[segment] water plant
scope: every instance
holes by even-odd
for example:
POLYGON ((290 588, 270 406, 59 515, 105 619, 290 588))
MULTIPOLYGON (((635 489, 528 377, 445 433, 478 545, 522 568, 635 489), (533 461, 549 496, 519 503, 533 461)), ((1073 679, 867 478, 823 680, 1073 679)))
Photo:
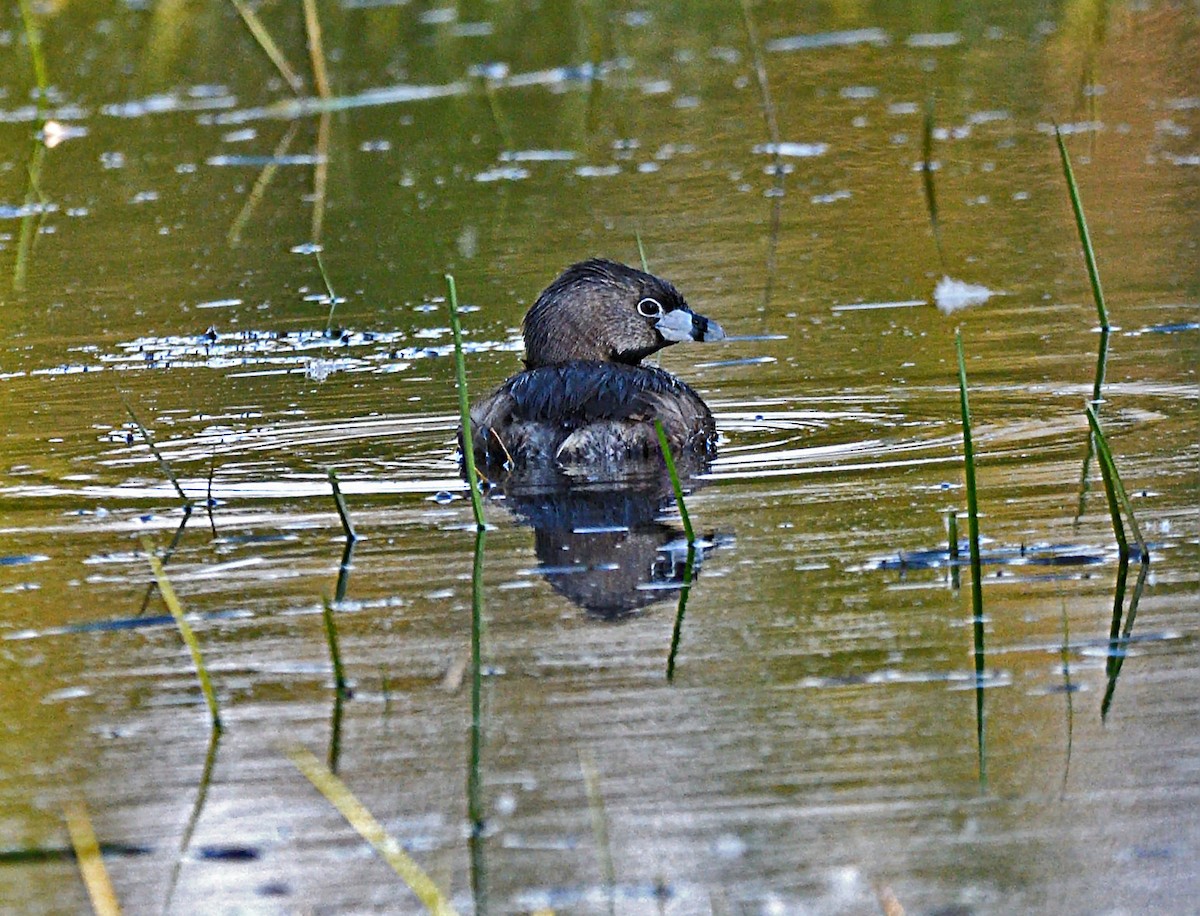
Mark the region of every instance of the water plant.
POLYGON ((28 46, 37 89, 37 104, 40 121, 48 98, 49 79, 41 42, 41 33, 34 14, 32 0, 18 0, 24 30, 28 46))
POLYGON ((1127 652, 1141 597, 1150 567, 1148 556, 1144 557, 1139 566, 1139 572, 1122 624, 1122 613, 1128 573, 1128 557, 1123 555, 1119 559, 1117 582, 1114 591, 1114 603, 1109 640, 1108 657, 1106 661, 1107 685, 1101 704, 1101 721, 1106 719, 1111 707, 1117 683, 1127 652))
POLYGON ((1112 522, 1120 553, 1129 557, 1130 551, 1120 511, 1124 510, 1131 531, 1137 544, 1142 562, 1149 563, 1149 553, 1133 512, 1131 504, 1118 472, 1094 406, 1089 404, 1085 409, 1095 443, 1104 482, 1112 522))
MULTIPOLYGON (((32 151, 26 166, 27 185, 13 269, 12 288, 15 292, 23 291, 34 244, 47 212, 46 199, 40 188, 40 177, 47 147, 40 130, 32 142, 32 151)), ((41 42, 41 33, 31 0, 19 0, 19 7, 37 90, 36 97, 38 123, 44 129, 49 90, 48 74, 41 42)))
POLYGON ((452 274, 445 274, 448 290, 450 316, 455 352, 455 367, 459 401, 462 436, 462 452, 475 521, 478 529, 485 529, 485 522, 480 494, 479 477, 475 463, 469 405, 469 395, 467 385, 455 280, 452 274))
MULTIPOLYGON (((1091 403, 1098 409, 1102 399, 1102 387, 1105 379, 1110 330, 1102 327, 1099 336, 1099 346, 1094 376, 1091 403)), ((1074 523, 1078 526, 1084 513, 1088 488, 1089 469, 1094 452, 1094 438, 1089 429, 1085 454, 1081 467, 1078 503, 1074 523)))
POLYGON ((1078 232, 1087 268, 1093 296, 1102 330, 1108 331, 1110 326, 1108 315, 1098 270, 1087 224, 1069 156, 1059 127, 1055 123, 1054 130, 1078 232))
POLYGON ((174 472, 158 448, 151 434, 141 421, 123 392, 118 389, 118 395, 128 414, 134 423, 152 455, 156 460, 159 466, 174 488, 181 502, 190 513, 191 500, 187 497, 174 472))
POLYGON ((371 813, 336 775, 305 748, 297 746, 287 750, 287 756, 298 769, 395 871, 433 916, 451 916, 456 913, 449 901, 432 880, 402 848, 399 842, 391 836, 371 813))
POLYGON ((684 499, 682 488, 672 453, 661 420, 655 419, 655 427, 661 450, 671 482, 687 540, 689 546, 694 544, 696 540, 684 499))
POLYGON ((335 689, 338 693, 344 695, 348 693, 348 688, 340 653, 339 642, 333 608, 328 596, 322 596, 322 612, 324 629, 330 654, 334 677, 335 689))
POLYGON ((950 579, 952 587, 956 590, 960 587, 959 562, 959 540, 957 510, 953 509, 947 511, 948 560, 950 571, 950 579))
POLYGON ((966 373, 961 332, 957 330, 955 335, 964 449, 964 465, 968 510, 968 535, 972 584, 973 640, 975 676, 977 739, 980 784, 985 786, 987 781, 985 712, 984 707, 985 644, 978 508, 974 452, 966 373))
POLYGON ((291 67, 282 51, 273 39, 257 14, 244 0, 230 0, 257 43, 267 56, 294 93, 298 94, 303 91, 303 82, 295 69, 291 67))
POLYGON ((968 515, 968 533, 970 564, 972 579, 972 605, 974 614, 978 619, 983 614, 982 582, 975 461, 967 383, 961 332, 956 332, 956 345, 964 455, 964 468, 968 515))
POLYGON ((17 249, 13 267, 12 289, 15 293, 24 291, 28 269, 35 244, 48 213, 47 200, 40 187, 41 174, 48 148, 41 139, 35 137, 32 142, 32 151, 26 166, 27 186, 23 204, 23 212, 17 244, 17 249))
POLYGON ((673 629, 667 664, 667 680, 672 681, 674 677, 676 658, 681 636, 683 620, 686 612, 686 605, 691 586, 696 555, 696 540, 684 498, 682 487, 672 453, 661 420, 655 419, 655 428, 684 528, 687 544, 687 554, 683 574, 683 579, 673 629))
POLYGON ((341 491, 336 471, 330 467, 328 471, 328 477, 332 490, 335 503, 347 542, 357 541, 358 537, 351 520, 341 491))
POLYGON ((467 384, 455 278, 450 274, 445 274, 455 355, 456 380, 459 399, 463 459, 476 527, 476 533, 472 581, 471 659, 471 725, 467 774, 468 819, 470 824, 469 847, 471 858, 471 877, 476 913, 486 913, 486 874, 483 845, 485 824, 483 810, 482 775, 483 715, 482 708, 483 566, 486 526, 483 512, 478 471, 475 464, 467 384))
POLYGON ((685 616, 687 601, 692 583, 696 550, 695 543, 688 543, 682 582, 673 628, 667 663, 666 676, 669 683, 673 681, 676 665, 676 658, 681 638, 683 621, 685 616))
POLYGON ((158 557, 148 539, 142 538, 142 545, 164 601, 173 618, 190 653, 204 697, 209 709, 213 730, 220 730, 222 726, 218 704, 197 638, 184 616, 180 603, 158 557))
POLYGON ((315 0, 303 0, 303 4, 306 37, 317 95, 323 99, 328 99, 332 96, 327 70, 323 44, 321 25, 315 0))
POLYGON ((1101 470, 1114 533, 1118 546, 1118 567, 1109 640, 1109 656, 1106 664, 1107 686, 1101 705, 1101 718, 1107 718, 1136 617, 1139 603, 1148 575, 1151 558, 1094 407, 1089 403, 1086 411, 1101 470), (1140 562, 1139 574, 1130 598, 1128 611, 1123 610, 1129 563, 1132 554, 1125 528, 1125 521, 1134 537, 1140 562))
POLYGON ((85 806, 82 802, 69 802, 64 805, 64 814, 78 866, 95 914, 99 916, 119 916, 121 908, 104 864, 99 844, 85 806))
POLYGON ((482 700, 483 573, 486 527, 478 527, 476 532, 472 578, 471 655, 471 721, 467 778, 468 819, 470 827, 468 839, 471 863, 471 880, 476 914, 487 913, 486 868, 484 855, 485 821, 483 806, 482 758, 484 731, 482 700))

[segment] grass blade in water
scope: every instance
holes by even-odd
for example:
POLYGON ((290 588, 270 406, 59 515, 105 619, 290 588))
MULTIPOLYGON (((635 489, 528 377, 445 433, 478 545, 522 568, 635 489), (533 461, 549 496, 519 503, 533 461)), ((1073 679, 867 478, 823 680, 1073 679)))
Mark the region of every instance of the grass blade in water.
POLYGON ((328 472, 328 478, 331 485, 336 506, 347 541, 355 541, 358 537, 351 522, 348 512, 340 487, 336 472, 331 468, 328 472))
POLYGON ((959 558, 959 540, 957 514, 957 510, 950 510, 947 514, 948 542, 948 555, 950 570, 950 577, 952 588, 956 590, 960 587, 959 558))
POLYGON ((64 805, 64 813, 79 868, 95 913, 99 916, 119 916, 121 910, 114 890, 105 867, 97 839, 85 807, 80 801, 64 805))
POLYGON ((49 83, 47 70, 41 44, 41 32, 34 16, 32 0, 19 0, 19 5, 37 87, 39 120, 43 109, 47 101, 49 83))
POLYGON ((327 596, 322 597, 324 627, 331 657, 336 691, 340 694, 346 694, 347 684, 341 659, 337 630, 332 606, 327 596))
POLYGON ((303 82, 288 62, 279 47, 267 31, 257 13, 242 0, 232 0, 233 5, 256 41, 294 92, 298 94, 303 90, 303 82))
POLYGON ((322 38, 322 32, 315 0, 303 0, 306 34, 315 87, 320 98, 327 99, 331 97, 322 38))
POLYGON ((184 616, 180 603, 164 570, 149 541, 143 538, 142 545, 159 587, 162 597, 177 625, 182 637, 190 652, 200 685, 210 712, 213 728, 218 729, 222 727, 216 697, 201 652, 197 638, 184 616))
POLYGON ((1110 325, 1099 275, 1089 232, 1069 156, 1061 132, 1056 123, 1055 135, 1074 213, 1076 223, 1093 293, 1101 328, 1106 331, 1110 329, 1110 325))
MULTIPOLYGON (((1127 652, 1141 597, 1149 570, 1149 560, 1144 558, 1141 564, 1119 639, 1115 643, 1110 641, 1109 677, 1101 707, 1102 721, 1106 719, 1111 707, 1117 683, 1127 652)), ((1124 597, 1123 589, 1119 587, 1114 599, 1114 603, 1118 608, 1124 597)))
POLYGON ((467 780, 467 797, 470 832, 468 839, 474 907, 477 916, 485 916, 488 911, 485 848, 485 826, 482 769, 484 733, 482 698, 483 578, 486 528, 478 528, 476 534, 472 580, 471 656, 471 724, 467 780))
POLYGON ((388 863, 419 899, 429 912, 438 916, 451 916, 456 913, 448 900, 424 871, 403 850, 398 842, 388 834, 372 814, 334 774, 306 749, 297 746, 286 753, 292 762, 342 815, 350 824, 388 863))
POLYGON ((956 333, 956 341, 960 394, 960 408, 963 428, 964 462, 968 509, 968 531, 972 585, 972 603, 974 615, 978 618, 982 617, 983 611, 979 526, 974 453, 965 367, 961 333, 956 333))
POLYGON ((1115 532, 1121 549, 1128 553, 1128 547, 1121 522, 1119 507, 1123 508, 1131 531, 1139 548, 1142 562, 1149 563, 1148 549, 1136 520, 1129 500, 1094 408, 1088 404, 1086 411, 1094 437, 1104 479, 1115 532))
POLYGON ((674 677, 677 655, 682 633, 682 627, 686 611, 686 606, 692 582, 696 551, 694 543, 689 543, 683 577, 668 657, 666 675, 668 682, 672 682, 674 677))
POLYGON ((475 521, 478 529, 483 529, 485 524, 480 493, 478 472, 475 465, 468 393, 455 281, 453 275, 445 274, 449 296, 450 317, 455 349, 455 363, 463 441, 462 450, 475 521))
POLYGON ((660 446, 672 484, 688 544, 693 545, 695 541, 694 533, 685 504, 681 485, 667 438, 661 420, 655 419, 655 427, 660 446))
POLYGON ((138 429, 150 451, 169 480, 184 505, 190 508, 191 502, 182 489, 172 469, 159 450, 152 436, 133 410, 132 406, 119 389, 118 394, 129 415, 138 429))
POLYGON ((956 331, 956 343, 964 449, 964 464, 968 509, 968 530, 972 584, 973 638, 979 779, 981 787, 986 787, 987 779, 984 677, 986 665, 979 527, 975 466, 967 383, 961 333, 956 331))

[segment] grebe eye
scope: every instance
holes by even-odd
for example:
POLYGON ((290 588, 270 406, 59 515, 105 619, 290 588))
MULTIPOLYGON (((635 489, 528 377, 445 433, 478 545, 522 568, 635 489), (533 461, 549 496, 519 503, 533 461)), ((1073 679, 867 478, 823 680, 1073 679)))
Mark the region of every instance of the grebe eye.
POLYGON ((647 297, 639 301, 636 308, 639 314, 646 318, 661 318, 664 313, 663 307, 657 300, 647 297))

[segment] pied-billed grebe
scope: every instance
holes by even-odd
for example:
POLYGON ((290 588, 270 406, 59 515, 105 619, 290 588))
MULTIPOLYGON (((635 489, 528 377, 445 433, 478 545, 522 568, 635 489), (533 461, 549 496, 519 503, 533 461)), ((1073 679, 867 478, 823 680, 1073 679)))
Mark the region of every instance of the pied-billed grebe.
POLYGON ((711 457, 715 449, 715 426, 710 410, 695 391, 663 369, 639 365, 644 357, 682 340, 713 341, 725 336, 719 324, 693 312, 675 286, 657 277, 609 260, 593 259, 573 265, 542 292, 523 320, 527 368, 471 407, 472 441, 477 460, 489 467, 512 465, 521 468, 552 461, 562 465, 605 463, 658 455, 659 447, 653 421, 661 420, 673 451, 711 457))

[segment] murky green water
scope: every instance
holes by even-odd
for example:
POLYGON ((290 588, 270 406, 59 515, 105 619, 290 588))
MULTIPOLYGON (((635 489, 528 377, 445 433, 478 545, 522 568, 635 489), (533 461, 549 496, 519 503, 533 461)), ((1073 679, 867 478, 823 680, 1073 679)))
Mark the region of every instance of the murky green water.
MULTIPOLYGON (((874 913, 897 901, 909 913, 1191 912, 1200 893, 1200 699, 1195 672, 1199 554, 1200 25, 1190 4, 765 4, 752 10, 782 153, 776 157, 740 4, 321 4, 333 104, 299 104, 229 5, 75 3, 38 7, 51 86, 49 147, 40 140, 25 33, 15 5, 0 15, 0 590, 0 911, 74 913, 88 907, 63 827, 63 803, 85 800, 127 912, 405 912, 417 901, 287 760, 290 744, 330 754, 335 698, 320 609, 338 587, 342 534, 325 475, 336 467, 361 534, 336 617, 353 694, 336 725, 338 773, 463 912, 874 913), (453 270, 465 303, 471 385, 480 393, 517 370, 523 309, 564 265, 595 254, 636 262, 639 232, 651 263, 737 340, 668 351, 660 362, 705 393, 722 431, 721 457, 688 505, 710 546, 688 596, 671 682, 666 677, 683 561, 676 519, 655 491, 623 496, 624 527, 584 506, 564 533, 526 525, 543 504, 488 500, 479 793, 487 828, 471 856, 467 815, 473 533, 453 453, 456 401, 442 273, 453 270), (1096 375, 1097 323, 1050 125, 1065 124, 1114 320, 1100 412, 1153 560, 1117 679, 1109 638, 1119 566, 1084 412, 1096 375), (177 497, 125 412, 131 403, 191 497, 217 505, 192 517, 167 568, 199 635, 228 724, 200 798, 209 733, 188 655, 156 594, 138 538, 166 546, 182 520, 177 497), (962 328, 974 412, 985 557, 983 688, 978 694, 968 572, 955 589, 945 558, 947 510, 965 509, 953 337, 962 328), (943 267, 931 233, 921 186, 922 109, 934 93, 943 267), (948 318, 931 304, 943 272, 997 294, 948 318), (313 243, 341 300, 326 337, 329 303, 313 243), (611 621, 596 608, 615 596, 638 612, 611 621)), ((275 5, 259 12, 309 87, 301 10, 275 5)))

